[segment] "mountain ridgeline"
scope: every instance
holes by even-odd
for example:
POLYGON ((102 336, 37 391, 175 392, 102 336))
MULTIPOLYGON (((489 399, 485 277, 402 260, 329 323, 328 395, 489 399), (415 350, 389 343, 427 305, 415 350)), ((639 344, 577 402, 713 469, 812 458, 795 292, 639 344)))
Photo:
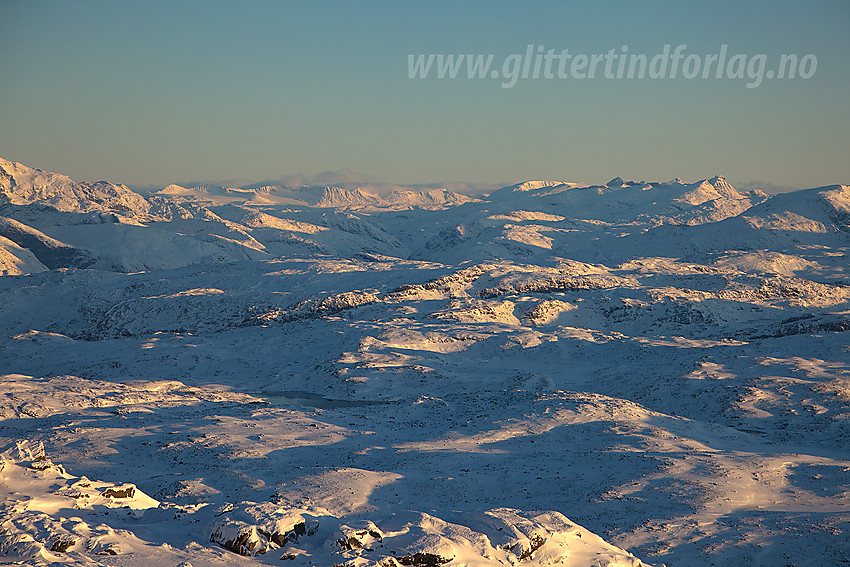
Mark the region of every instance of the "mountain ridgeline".
POLYGON ((452 263, 556 257, 589 262, 618 263, 643 255, 664 255, 700 262, 731 251, 767 252, 804 257, 801 266, 817 262, 823 247, 846 247, 850 241, 850 186, 833 185, 769 197, 761 191, 738 192, 721 176, 699 181, 637 182, 616 178, 601 186, 555 181, 528 181, 497 190, 488 195, 470 196, 445 189, 379 185, 301 186, 259 185, 233 188, 211 185, 189 188, 173 184, 144 196, 116 183, 77 181, 0 158, 0 269, 5 276, 59 268, 88 268, 124 272, 174 268, 208 262, 227 262, 320 254, 347 258, 368 254, 452 263))

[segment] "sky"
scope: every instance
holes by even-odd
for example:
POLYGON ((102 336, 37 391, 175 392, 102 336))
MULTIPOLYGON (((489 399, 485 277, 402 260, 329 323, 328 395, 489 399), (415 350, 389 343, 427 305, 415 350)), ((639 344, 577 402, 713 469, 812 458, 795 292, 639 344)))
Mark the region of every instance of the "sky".
POLYGON ((850 182, 850 4, 847 0, 668 2, 600 1, 590 2, 202 1, 156 2, 4 0, 0 8, 0 156, 41 169, 64 173, 79 181, 105 180, 139 186, 206 180, 240 184, 298 176, 309 181, 339 177, 407 184, 455 181, 473 184, 507 184, 532 179, 603 183, 615 176, 636 180, 701 179, 723 174, 737 188, 777 191, 850 182), (579 55, 644 55, 648 63, 667 46, 683 46, 675 79, 670 77, 671 57, 667 57, 664 77, 623 73, 618 79, 613 57, 608 78, 603 60, 592 79, 580 65, 570 74, 579 55), (468 78, 465 63, 455 79, 436 77, 436 61, 427 78, 409 77, 409 56, 494 55, 486 78, 468 78), (727 61, 741 53, 743 63, 703 76, 708 54, 718 54, 726 44, 727 61), (550 59, 549 79, 544 77, 545 61, 534 79, 534 57, 567 53, 563 79, 556 72, 561 59, 550 59), (796 55, 798 76, 773 80, 781 55, 796 55), (691 56, 690 79, 682 76, 687 56, 691 56), (528 60, 527 78, 519 77, 520 64, 528 60))

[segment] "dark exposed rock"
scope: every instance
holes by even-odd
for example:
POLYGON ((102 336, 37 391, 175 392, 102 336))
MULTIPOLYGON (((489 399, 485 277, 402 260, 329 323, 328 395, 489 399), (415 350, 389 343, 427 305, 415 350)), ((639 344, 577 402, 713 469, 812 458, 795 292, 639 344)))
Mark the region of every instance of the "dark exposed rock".
POLYGON ((55 540, 54 540, 49 549, 54 552, 66 552, 68 549, 76 544, 76 539, 72 537, 66 536, 60 536, 55 540))
POLYGON ((135 486, 130 485, 119 488, 109 488, 105 490, 102 494, 103 497, 110 498, 132 498, 135 493, 135 486))
POLYGON ((445 558, 435 554, 418 552, 411 555, 396 557, 396 561, 402 565, 418 567, 437 567, 440 565, 450 562, 454 558, 445 558))

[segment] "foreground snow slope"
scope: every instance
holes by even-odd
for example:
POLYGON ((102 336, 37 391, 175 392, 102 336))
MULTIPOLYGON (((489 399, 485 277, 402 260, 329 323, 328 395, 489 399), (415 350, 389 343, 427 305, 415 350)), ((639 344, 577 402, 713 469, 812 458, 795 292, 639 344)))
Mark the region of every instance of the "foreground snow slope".
MULTIPOLYGON (((407 196, 429 207, 372 202, 336 208, 282 204, 271 188, 264 203, 220 190, 228 202, 200 201, 199 194, 172 187, 139 213, 103 208, 64 212, 40 203, 3 205, 5 231, 41 254, 7 238, 8 275, 0 280, 0 493, 0 553, 28 564, 127 565, 365 565, 839 565, 850 561, 850 441, 846 187, 831 186, 774 198, 738 193, 720 178, 700 182, 636 183, 619 180, 591 188, 553 181, 518 184, 476 202, 435 206, 441 196, 407 196), (48 266, 63 253, 93 261, 88 269, 48 266)), ((318 202, 326 193, 304 191, 318 202)))

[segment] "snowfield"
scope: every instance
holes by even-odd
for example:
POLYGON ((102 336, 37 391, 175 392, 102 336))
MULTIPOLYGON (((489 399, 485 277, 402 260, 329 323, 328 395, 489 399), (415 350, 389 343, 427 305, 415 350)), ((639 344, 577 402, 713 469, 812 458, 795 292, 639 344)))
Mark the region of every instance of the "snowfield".
POLYGON ((835 185, 777 196, 738 192, 721 177, 690 183, 613 181, 595 187, 555 181, 526 182, 473 198, 436 188, 312 187, 188 188, 173 186, 146 198, 109 183, 84 184, 0 159, 0 561, 29 565, 200 566, 208 565, 415 566, 563 565, 576 567, 770 565, 801 567, 850 564, 850 268, 850 187, 835 185))

